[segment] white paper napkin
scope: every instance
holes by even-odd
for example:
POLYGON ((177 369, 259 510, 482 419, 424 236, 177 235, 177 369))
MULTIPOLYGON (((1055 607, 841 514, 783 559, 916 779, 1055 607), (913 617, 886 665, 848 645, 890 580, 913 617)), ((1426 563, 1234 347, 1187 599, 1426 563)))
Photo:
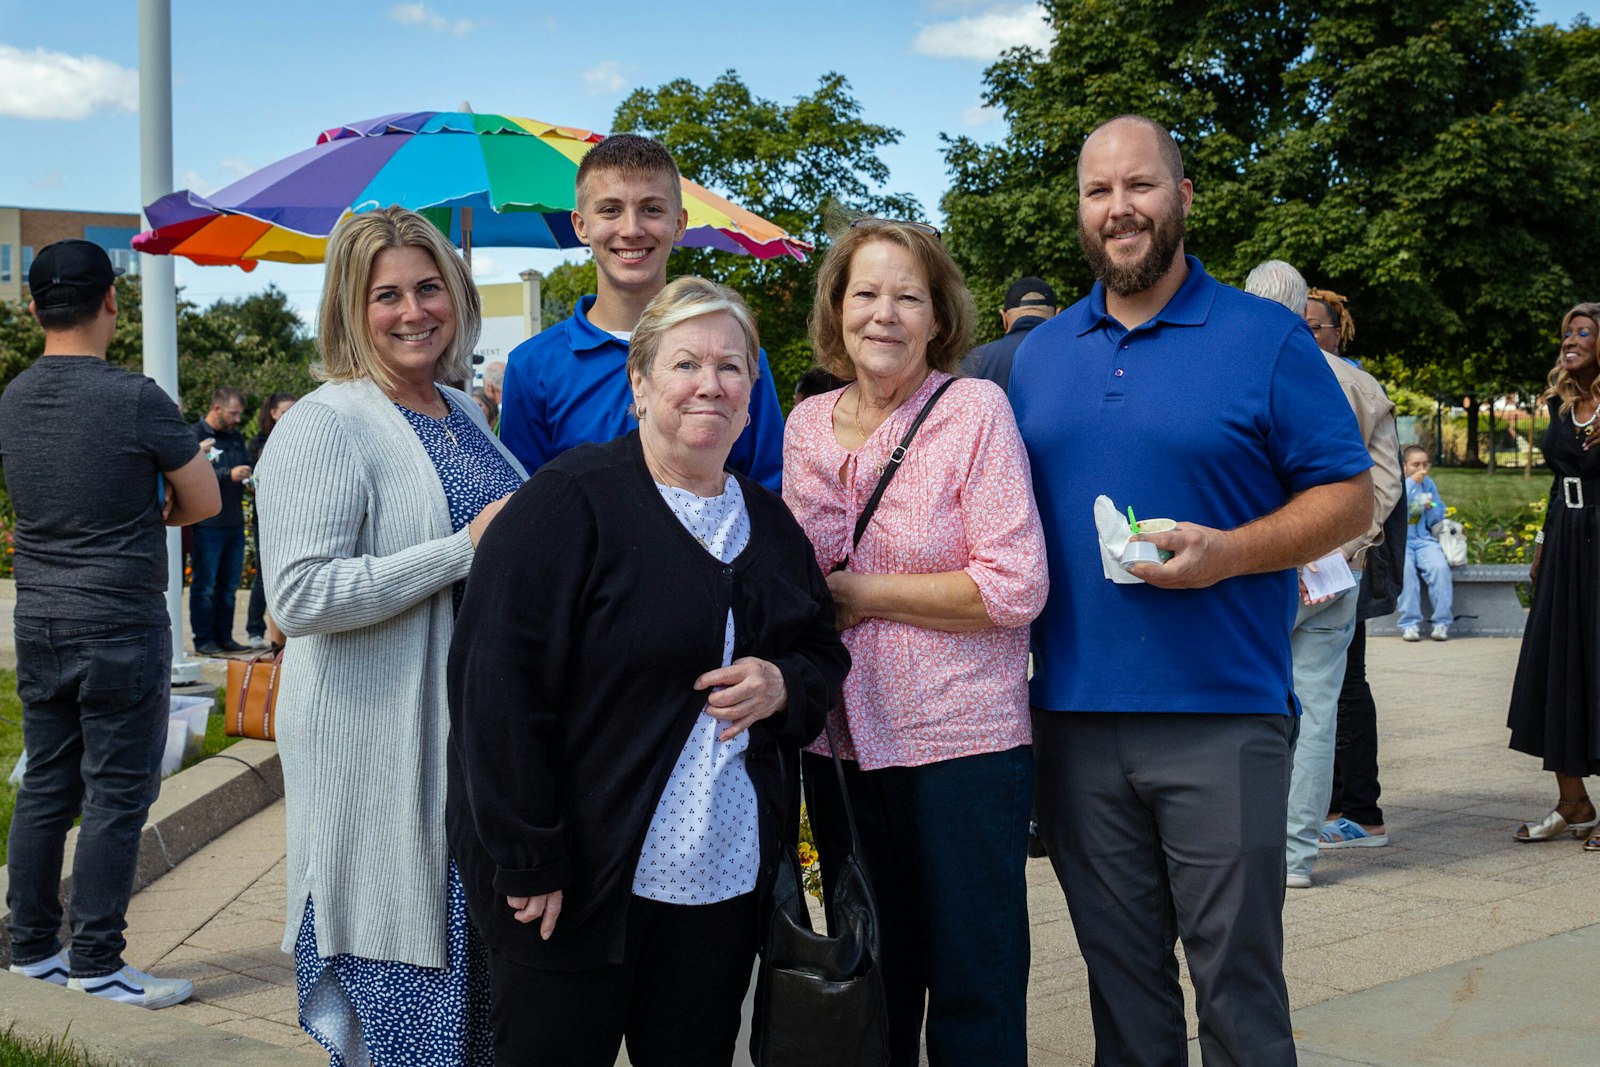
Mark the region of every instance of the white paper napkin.
POLYGON ((1132 533, 1124 514, 1118 510, 1109 497, 1100 494, 1094 502, 1093 515, 1098 537, 1104 577, 1118 584, 1144 584, 1142 580, 1122 568, 1121 560, 1132 533))

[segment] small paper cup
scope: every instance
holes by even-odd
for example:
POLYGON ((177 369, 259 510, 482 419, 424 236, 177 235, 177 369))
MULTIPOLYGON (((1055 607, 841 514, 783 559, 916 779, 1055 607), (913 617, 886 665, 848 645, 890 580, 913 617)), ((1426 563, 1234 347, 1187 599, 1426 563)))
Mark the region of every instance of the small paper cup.
MULTIPOLYGON (((1168 518, 1154 518, 1150 519, 1140 519, 1138 523, 1140 535, 1172 531, 1177 527, 1176 521, 1168 518)), ((1166 550, 1159 550, 1159 558, 1155 560, 1147 559, 1135 561, 1156 562, 1164 563, 1172 558, 1173 553, 1166 550)), ((1132 550, 1135 546, 1146 542, 1129 542, 1128 549, 1132 550)), ((1130 558, 1125 551, 1124 558, 1125 565, 1130 558)))
POLYGON ((1161 564, 1163 560, 1155 545, 1146 542, 1130 541, 1126 546, 1122 555, 1121 564, 1125 570, 1131 571, 1135 564, 1142 563, 1161 564))

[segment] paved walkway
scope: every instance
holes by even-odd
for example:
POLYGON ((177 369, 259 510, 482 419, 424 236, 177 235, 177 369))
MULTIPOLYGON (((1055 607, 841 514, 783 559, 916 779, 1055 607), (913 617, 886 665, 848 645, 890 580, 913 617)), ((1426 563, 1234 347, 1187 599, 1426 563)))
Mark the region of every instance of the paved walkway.
MULTIPOLYGON (((1505 750, 1504 711, 1519 642, 1507 638, 1414 644, 1379 638, 1368 645, 1383 737, 1382 764, 1391 847, 1323 853, 1312 889, 1287 893, 1285 970, 1305 1064, 1566 1064, 1583 1061, 1572 1050, 1590 1047, 1582 1025, 1592 1006, 1585 976, 1600 944, 1600 915, 1600 855, 1585 854, 1573 840, 1521 846, 1510 837, 1516 822, 1543 814, 1553 799, 1553 784, 1532 759, 1505 750)), ((237 827, 136 897, 130 912, 129 960, 139 966, 196 981, 196 1001, 169 1011, 198 1023, 313 1052, 296 1025, 292 967, 279 950, 284 883, 281 803, 237 827)), ((1029 1022, 1033 1065, 1089 1064, 1093 1052, 1086 978, 1063 900, 1046 860, 1029 866, 1033 948, 1029 1022)))

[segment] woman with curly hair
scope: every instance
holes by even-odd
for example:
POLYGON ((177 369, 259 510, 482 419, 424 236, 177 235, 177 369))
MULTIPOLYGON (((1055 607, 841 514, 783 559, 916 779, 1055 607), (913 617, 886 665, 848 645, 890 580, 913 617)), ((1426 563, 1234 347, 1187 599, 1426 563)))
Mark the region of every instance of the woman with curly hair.
POLYGON ((1523 824, 1514 835, 1523 842, 1551 840, 1568 831, 1583 839, 1586 851, 1600 851, 1599 819, 1583 778, 1600 770, 1600 634, 1596 621, 1600 603, 1600 566, 1596 565, 1596 546, 1600 539, 1600 451, 1594 447, 1600 439, 1600 377, 1597 373, 1597 340, 1600 336, 1600 303, 1579 303, 1562 320, 1560 349, 1543 398, 1549 406, 1550 425, 1542 447, 1553 481, 1543 530, 1537 535, 1531 571, 1533 596, 1510 704, 1511 749, 1541 757, 1545 769, 1556 773, 1559 800, 1542 820, 1523 824))

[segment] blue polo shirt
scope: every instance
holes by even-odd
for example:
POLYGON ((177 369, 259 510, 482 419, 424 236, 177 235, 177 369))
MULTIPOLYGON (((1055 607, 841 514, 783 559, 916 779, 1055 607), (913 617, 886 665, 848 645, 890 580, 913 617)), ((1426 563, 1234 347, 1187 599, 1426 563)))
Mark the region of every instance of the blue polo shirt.
POLYGON ((1031 331, 1016 355, 1010 395, 1029 457, 1049 555, 1050 595, 1033 629, 1036 672, 1030 684, 1033 706, 1053 710, 1286 714, 1293 708, 1290 643, 1297 596, 1295 571, 1233 577, 1204 590, 1164 590, 1143 584, 1117 585, 1103 577, 1092 510, 1097 494, 1146 518, 1164 517, 1224 529, 1236 528, 1281 506, 1297 491, 1351 478, 1372 465, 1350 407, 1302 320, 1280 306, 1218 283, 1190 256, 1188 277, 1166 306, 1149 321, 1129 331, 1107 314, 1103 284, 1069 309, 1031 331))
MULTIPOLYGON (((517 346, 509 356, 504 377, 500 429, 501 440, 531 474, 560 453, 579 444, 610 441, 631 431, 638 423, 627 410, 632 394, 625 370, 629 344, 589 322, 587 315, 597 297, 592 294, 580 298, 571 317, 555 324, 517 346)), ((755 383, 749 409, 751 423, 734 444, 727 465, 778 493, 781 489, 783 417, 764 350, 759 355, 760 379, 755 383)))

